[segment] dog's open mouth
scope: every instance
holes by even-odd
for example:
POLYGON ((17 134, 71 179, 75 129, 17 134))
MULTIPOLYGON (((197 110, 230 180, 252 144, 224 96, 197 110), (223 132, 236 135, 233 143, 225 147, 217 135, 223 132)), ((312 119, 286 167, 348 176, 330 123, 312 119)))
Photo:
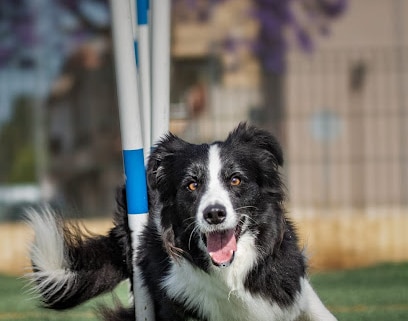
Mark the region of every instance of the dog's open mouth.
POLYGON ((241 221, 235 229, 231 229, 211 232, 205 234, 207 250, 212 260, 213 264, 221 267, 225 267, 229 266, 232 262, 234 258, 235 253, 237 250, 237 241, 241 233, 242 223, 241 221))
POLYGON ((228 266, 232 261, 234 257, 234 254, 237 249, 237 242, 234 229, 228 230, 213 232, 206 234, 207 242, 207 249, 210 256, 214 264, 219 266, 224 267, 228 266))

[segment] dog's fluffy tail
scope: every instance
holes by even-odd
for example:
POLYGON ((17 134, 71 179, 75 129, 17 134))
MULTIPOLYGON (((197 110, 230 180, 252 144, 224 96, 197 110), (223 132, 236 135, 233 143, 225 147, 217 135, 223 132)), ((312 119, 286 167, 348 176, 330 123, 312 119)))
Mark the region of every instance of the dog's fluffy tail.
POLYGON ((99 306, 98 311, 98 316, 99 316, 101 320, 108 321, 135 321, 135 312, 134 307, 127 308, 120 305, 120 303, 113 308, 109 308, 105 306, 99 306))
POLYGON ((124 233, 117 232, 118 226, 112 229, 107 236, 93 236, 88 234, 84 237, 84 232, 77 225, 65 223, 55 212, 48 207, 38 210, 30 209, 27 214, 27 221, 35 231, 35 238, 30 253, 33 272, 27 275, 32 281, 34 290, 39 294, 45 306, 54 309, 65 309, 73 307, 104 292, 110 291, 121 281, 129 277, 131 273, 125 251, 120 247, 128 241, 121 239, 124 233))

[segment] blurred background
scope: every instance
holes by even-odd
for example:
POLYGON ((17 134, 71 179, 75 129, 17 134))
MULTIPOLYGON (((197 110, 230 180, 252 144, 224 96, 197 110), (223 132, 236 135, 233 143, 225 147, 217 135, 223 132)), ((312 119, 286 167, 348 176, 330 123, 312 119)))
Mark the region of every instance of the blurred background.
MULTIPOLYGON (((283 170, 289 194, 288 212, 295 222, 310 256, 312 270, 351 268, 382 262, 408 261, 408 0, 172 0, 170 128, 172 132, 191 142, 206 142, 222 138, 241 121, 247 121, 269 130, 277 136, 284 149, 286 163, 283 170)), ((89 221, 89 229, 103 232, 108 228, 114 205, 115 188, 124 181, 112 47, 109 2, 102 0, 0 0, 0 273, 22 274, 27 263, 26 245, 31 233, 21 221, 24 207, 49 202, 56 207, 64 209, 68 217, 80 217, 89 221)))

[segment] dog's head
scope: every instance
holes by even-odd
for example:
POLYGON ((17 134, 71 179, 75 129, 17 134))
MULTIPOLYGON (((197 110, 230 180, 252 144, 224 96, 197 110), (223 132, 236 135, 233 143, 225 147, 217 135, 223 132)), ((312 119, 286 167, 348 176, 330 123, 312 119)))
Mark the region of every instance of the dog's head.
POLYGON ((278 244, 281 237, 283 216, 282 205, 284 194, 278 169, 283 163, 282 151, 274 137, 267 132, 241 123, 228 137, 225 141, 199 145, 190 144, 173 135, 166 136, 156 147, 149 158, 148 171, 148 182, 151 211, 157 215, 156 220, 162 236, 164 245, 171 256, 176 259, 180 254, 204 269, 212 263, 217 266, 226 267, 233 261, 235 253, 240 250, 240 238, 246 233, 251 233, 257 241, 256 247, 262 252, 271 253, 269 248, 278 244))

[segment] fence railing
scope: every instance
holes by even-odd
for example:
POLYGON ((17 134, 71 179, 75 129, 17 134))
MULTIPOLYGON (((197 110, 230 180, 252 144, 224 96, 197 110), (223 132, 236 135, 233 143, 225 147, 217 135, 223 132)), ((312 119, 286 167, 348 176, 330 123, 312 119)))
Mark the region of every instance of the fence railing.
POLYGON ((408 200, 407 180, 408 162, 408 142, 407 138, 408 115, 408 48, 373 48, 371 49, 355 49, 317 52, 309 57, 293 54, 288 58, 288 70, 286 78, 286 116, 289 187, 292 203, 297 206, 349 206, 363 208, 377 206, 406 205, 408 200))

